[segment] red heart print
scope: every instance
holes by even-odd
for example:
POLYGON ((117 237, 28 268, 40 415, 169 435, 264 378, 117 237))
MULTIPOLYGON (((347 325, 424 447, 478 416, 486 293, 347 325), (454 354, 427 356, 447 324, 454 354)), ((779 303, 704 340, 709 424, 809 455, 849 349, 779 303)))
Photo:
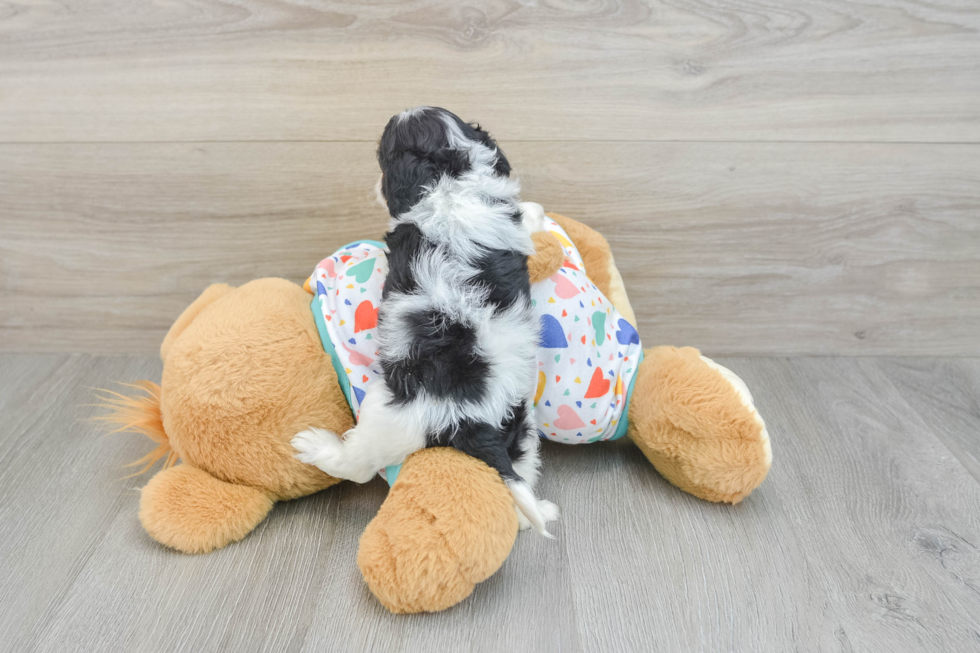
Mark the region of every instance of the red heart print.
POLYGON ((586 393, 583 398, 596 398, 604 396, 608 393, 610 386, 610 381, 604 377, 601 368, 596 368, 592 376, 586 393))
POLYGON ((378 318, 378 308, 374 307, 370 301, 365 300, 358 305, 355 311, 355 325, 354 332, 356 333, 376 327, 378 318))

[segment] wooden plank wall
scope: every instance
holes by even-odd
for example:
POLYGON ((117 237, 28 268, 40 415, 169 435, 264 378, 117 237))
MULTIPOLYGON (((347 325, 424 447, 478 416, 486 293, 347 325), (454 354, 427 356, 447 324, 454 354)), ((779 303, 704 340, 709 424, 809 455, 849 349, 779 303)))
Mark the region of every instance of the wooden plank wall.
POLYGON ((521 176, 527 199, 594 225, 609 237, 634 302, 645 343, 692 344, 713 355, 849 354, 980 355, 980 5, 962 0, 802 0, 794 3, 709 1, 475 2, 424 0, 396 3, 263 0, 218 0, 17 2, 0 12, 0 351, 153 352, 175 316, 209 283, 278 275, 300 281, 323 255, 352 238, 381 235, 386 218, 371 201, 374 143, 390 114, 421 103, 443 105, 493 130, 521 176))

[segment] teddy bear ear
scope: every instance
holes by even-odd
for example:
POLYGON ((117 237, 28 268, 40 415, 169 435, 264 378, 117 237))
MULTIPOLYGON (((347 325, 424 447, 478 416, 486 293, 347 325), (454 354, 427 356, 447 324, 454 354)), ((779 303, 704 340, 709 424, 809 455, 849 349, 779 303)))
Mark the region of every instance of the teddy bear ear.
POLYGON ((160 350, 161 360, 166 361, 167 355, 172 345, 180 335, 193 321, 202 310, 234 289, 234 288, 226 284, 212 284, 202 292, 200 296, 183 311, 171 327, 162 342, 160 350))

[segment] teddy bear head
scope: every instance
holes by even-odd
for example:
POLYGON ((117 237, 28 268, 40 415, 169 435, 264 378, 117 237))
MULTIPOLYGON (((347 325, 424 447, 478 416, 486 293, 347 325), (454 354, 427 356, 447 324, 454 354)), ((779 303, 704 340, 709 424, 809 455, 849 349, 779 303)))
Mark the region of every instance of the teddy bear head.
POLYGON ((190 320, 178 319, 161 348, 164 364, 160 394, 161 424, 173 452, 185 462, 227 483, 262 488, 274 499, 287 499, 309 494, 339 482, 312 466, 299 463, 289 442, 295 433, 312 426, 342 433, 353 426, 353 417, 341 390, 329 356, 324 352, 310 309, 310 296, 301 287, 282 279, 269 278, 253 281, 238 288, 221 287, 205 294, 188 309, 190 320))

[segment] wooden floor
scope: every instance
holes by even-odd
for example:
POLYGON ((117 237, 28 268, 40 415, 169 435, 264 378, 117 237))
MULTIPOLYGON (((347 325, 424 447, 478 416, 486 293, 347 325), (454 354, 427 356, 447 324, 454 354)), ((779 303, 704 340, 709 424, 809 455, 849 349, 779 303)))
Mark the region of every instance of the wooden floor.
POLYGON ((977 359, 777 358, 722 359, 751 386, 772 435, 775 462, 768 480, 739 507, 711 505, 681 493, 658 476, 631 443, 574 447, 545 444, 542 495, 559 502, 564 512, 552 541, 522 533, 504 567, 462 604, 437 615, 393 616, 384 611, 365 587, 354 562, 358 536, 386 495, 384 483, 345 484, 302 500, 278 505, 257 531, 241 542, 207 556, 189 557, 164 549, 143 533, 136 516, 140 478, 122 480, 122 465, 147 451, 148 443, 134 436, 102 436, 91 422, 91 388, 160 374, 160 363, 154 358, 75 355, 0 355, 0 606, 0 649, 13 651, 338 650, 391 651, 963 651, 980 650, 980 365, 977 359))

